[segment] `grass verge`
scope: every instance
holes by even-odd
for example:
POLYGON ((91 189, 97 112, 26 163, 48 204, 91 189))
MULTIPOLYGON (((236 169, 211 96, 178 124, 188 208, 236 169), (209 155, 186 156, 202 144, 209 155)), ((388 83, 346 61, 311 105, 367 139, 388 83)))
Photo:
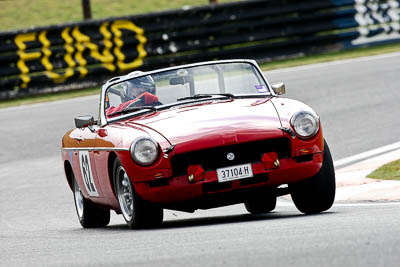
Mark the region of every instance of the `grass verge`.
POLYGON ((366 177, 370 178, 388 180, 400 180, 400 160, 396 160, 381 167, 371 173, 366 177))
MULTIPOLYGON (((359 57, 368 56, 400 51, 400 43, 396 43, 394 44, 388 44, 365 48, 359 48, 343 51, 326 53, 315 55, 307 56, 299 58, 276 61, 261 64, 261 68, 265 71, 275 69, 318 63, 359 57)), ((29 104, 65 99, 90 95, 99 94, 100 87, 95 88, 92 88, 76 90, 40 95, 9 100, 0 100, 0 108, 29 104)))
MULTIPOLYGON (((81 0, 62 1, 50 0, 0 0, 0 31, 28 28, 34 26, 41 26, 81 21, 83 16, 81 0)), ((142 14, 152 12, 168 10, 180 8, 184 6, 201 6, 209 4, 209 0, 148 0, 144 1, 126 0, 111 1, 109 0, 92 0, 91 5, 92 19, 99 19, 109 17, 117 17, 135 14, 142 14)), ((233 2, 238 0, 218 0, 219 3, 233 2)))

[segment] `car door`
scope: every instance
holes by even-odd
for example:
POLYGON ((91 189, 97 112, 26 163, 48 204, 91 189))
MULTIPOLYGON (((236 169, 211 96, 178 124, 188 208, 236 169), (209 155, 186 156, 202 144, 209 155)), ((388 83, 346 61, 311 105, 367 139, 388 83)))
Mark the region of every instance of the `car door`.
POLYGON ((99 184, 100 189, 103 194, 104 200, 104 204, 108 205, 112 207, 120 207, 114 193, 112 182, 112 177, 110 177, 109 169, 109 165, 113 166, 113 162, 108 162, 110 157, 110 153, 119 153, 117 152, 125 149, 116 148, 115 141, 110 134, 110 127, 106 126, 104 127, 100 127, 96 129, 97 134, 95 139, 93 156, 94 158, 96 173, 99 184))
POLYGON ((93 197, 103 197, 96 170, 96 166, 94 158, 95 144, 96 131, 92 132, 88 127, 84 127, 86 128, 77 129, 70 133, 70 137, 74 143, 74 149, 71 156, 72 160, 73 167, 75 171, 75 175, 78 183, 81 189, 85 194, 86 196, 93 197))

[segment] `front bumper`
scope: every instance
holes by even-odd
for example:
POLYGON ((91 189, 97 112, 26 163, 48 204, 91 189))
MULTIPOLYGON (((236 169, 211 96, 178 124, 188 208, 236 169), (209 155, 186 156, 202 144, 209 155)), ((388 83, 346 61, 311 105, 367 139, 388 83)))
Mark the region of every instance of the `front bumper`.
MULTIPOLYGON (((262 162, 251 163, 254 177, 246 178, 222 183, 218 182, 217 173, 215 170, 205 172, 202 180, 190 183, 187 175, 178 176, 169 178, 163 178, 156 180, 136 183, 135 186, 136 191, 140 197, 147 201, 160 204, 164 206, 203 198, 205 196, 217 195, 220 200, 226 196, 230 196, 232 192, 248 189, 265 188, 275 188, 282 184, 287 184, 306 179, 315 175, 321 169, 323 158, 323 153, 319 152, 308 156, 310 157, 306 160, 301 160, 294 158, 279 159, 280 163, 279 168, 268 169, 262 162)), ((240 194, 235 197, 241 198, 240 194)))

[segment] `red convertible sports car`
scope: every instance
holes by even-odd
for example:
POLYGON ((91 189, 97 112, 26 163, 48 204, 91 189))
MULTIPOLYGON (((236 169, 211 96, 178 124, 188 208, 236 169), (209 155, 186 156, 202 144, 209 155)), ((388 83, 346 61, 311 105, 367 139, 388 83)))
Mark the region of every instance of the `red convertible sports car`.
POLYGON ((145 72, 136 71, 110 80, 102 87, 98 120, 89 115, 75 117, 76 128, 67 132, 62 139, 62 159, 68 184, 73 192, 77 214, 82 227, 104 227, 110 222, 110 209, 122 215, 130 228, 145 228, 160 225, 163 219, 163 208, 189 212, 240 203, 252 214, 270 212, 275 208, 277 196, 290 194, 297 209, 306 214, 323 212, 332 206, 335 195, 335 173, 329 148, 323 137, 319 116, 309 107, 298 101, 282 97, 285 92, 284 83, 270 85, 254 60, 225 60, 192 64, 145 72))

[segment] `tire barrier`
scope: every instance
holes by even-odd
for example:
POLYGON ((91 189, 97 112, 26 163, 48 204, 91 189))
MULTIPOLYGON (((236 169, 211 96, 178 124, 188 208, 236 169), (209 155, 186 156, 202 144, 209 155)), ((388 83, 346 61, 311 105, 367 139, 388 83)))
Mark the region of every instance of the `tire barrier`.
POLYGON ((31 94, 82 87, 101 83, 107 78, 137 69, 146 70, 174 65, 206 60, 237 58, 251 58, 262 62, 320 52, 341 50, 359 46, 367 46, 379 43, 400 40, 400 0, 272 0, 261 1, 255 0, 213 5, 154 13, 44 27, 40 27, 0 33, 0 100, 31 94))

